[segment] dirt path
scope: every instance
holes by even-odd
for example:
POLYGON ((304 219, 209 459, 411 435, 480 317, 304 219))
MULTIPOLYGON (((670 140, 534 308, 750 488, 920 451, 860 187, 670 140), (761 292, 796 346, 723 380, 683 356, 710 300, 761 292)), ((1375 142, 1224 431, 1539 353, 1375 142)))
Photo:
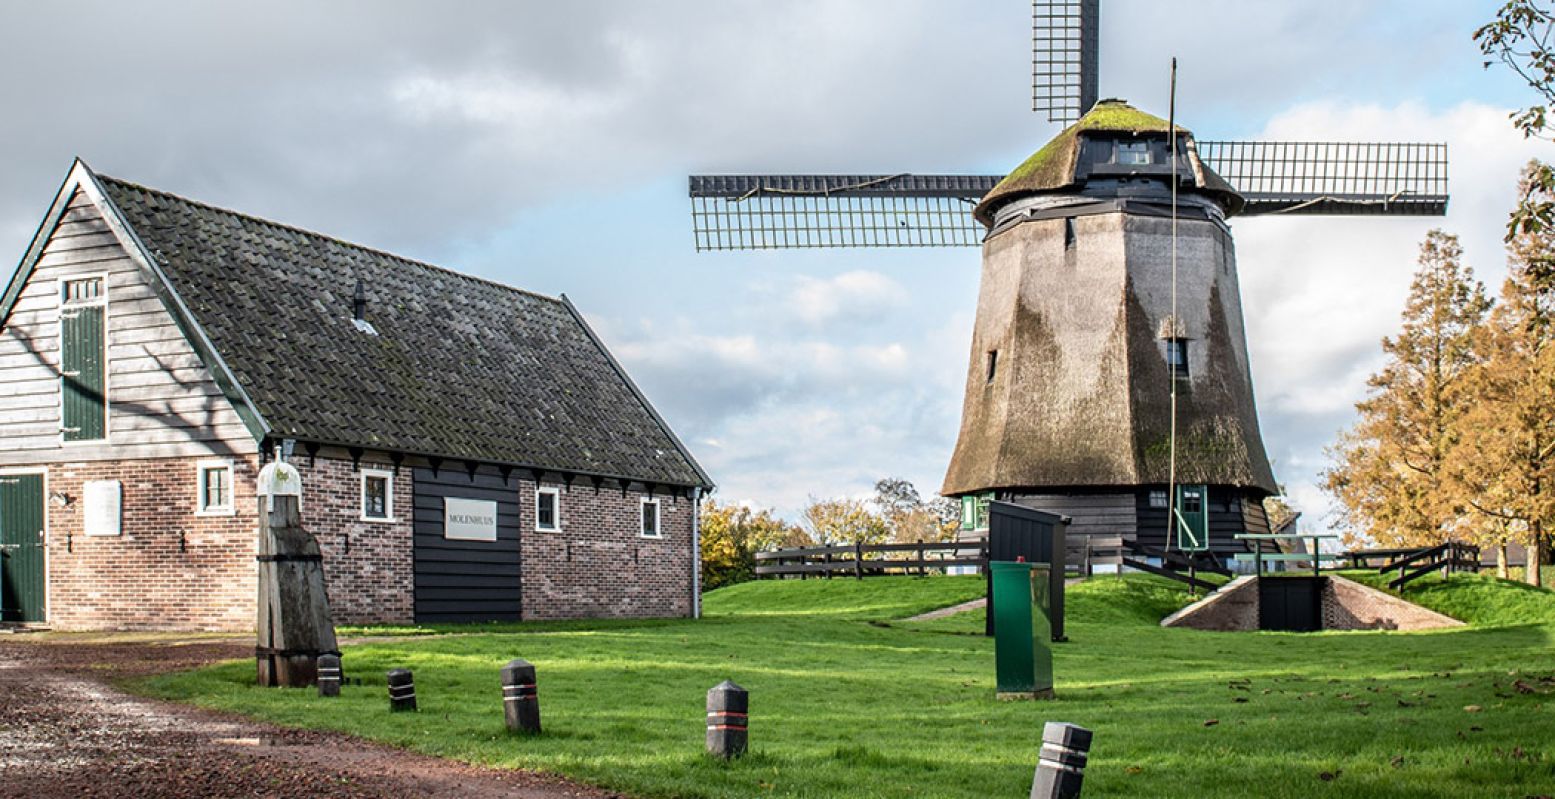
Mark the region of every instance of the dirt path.
POLYGON ((479 768, 389 748, 338 734, 289 730, 237 717, 131 696, 109 686, 113 679, 191 667, 252 652, 242 643, 230 640, 84 640, 38 643, 17 635, 16 640, 0 639, 0 797, 43 799, 71 797, 255 797, 310 796, 364 799, 428 796, 480 799, 511 796, 520 799, 603 798, 618 795, 534 773, 479 768))

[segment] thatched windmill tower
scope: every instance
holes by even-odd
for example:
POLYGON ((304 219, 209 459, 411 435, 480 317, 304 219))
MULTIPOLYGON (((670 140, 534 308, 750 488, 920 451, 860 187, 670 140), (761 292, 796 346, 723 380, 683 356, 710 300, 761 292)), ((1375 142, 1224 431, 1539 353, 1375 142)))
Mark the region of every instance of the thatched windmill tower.
POLYGON ((1200 142, 1181 128, 1115 100, 1097 101, 1097 0, 1034 1, 1036 108, 1070 125, 1008 175, 760 175, 692 177, 693 219, 699 250, 834 246, 933 246, 982 244, 981 286, 959 435, 942 493, 963 498, 964 526, 977 529, 986 499, 1004 499, 1071 516, 1071 555, 1113 561, 1209 552, 1218 560, 1245 547, 1234 534, 1269 531, 1260 500, 1278 489, 1258 430, 1230 219, 1262 214, 1441 215, 1447 204, 1446 145, 1294 142, 1200 142))

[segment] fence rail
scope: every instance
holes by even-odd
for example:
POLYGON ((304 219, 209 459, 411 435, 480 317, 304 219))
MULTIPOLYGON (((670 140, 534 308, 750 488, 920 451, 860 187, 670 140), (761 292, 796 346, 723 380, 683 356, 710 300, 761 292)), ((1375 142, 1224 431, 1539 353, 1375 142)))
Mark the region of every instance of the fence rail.
POLYGON ((1393 560, 1378 569, 1378 573, 1385 575, 1396 570, 1399 575, 1388 583, 1388 588, 1399 589, 1410 582, 1440 569, 1445 574, 1461 571, 1478 572, 1480 568, 1481 551, 1479 547, 1454 541, 1450 541, 1436 546, 1409 551, 1394 551, 1393 560))
POLYGON ((926 542, 887 544, 856 544, 795 548, 756 553, 756 577, 798 577, 802 579, 812 576, 828 578, 838 574, 858 578, 888 574, 926 574, 930 571, 943 571, 952 567, 984 567, 987 563, 987 539, 969 539, 955 542, 926 542))

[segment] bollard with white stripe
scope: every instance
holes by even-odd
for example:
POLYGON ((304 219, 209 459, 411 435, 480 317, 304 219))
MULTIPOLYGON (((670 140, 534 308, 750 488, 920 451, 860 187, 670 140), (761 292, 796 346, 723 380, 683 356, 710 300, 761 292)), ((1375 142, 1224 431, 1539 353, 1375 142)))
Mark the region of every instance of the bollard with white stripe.
POLYGON ((1038 762, 1029 799, 1076 799, 1080 797, 1084 771, 1093 734, 1090 730, 1069 723, 1047 722, 1044 728, 1038 762))
POLYGON ((317 674, 318 696, 323 697, 339 697, 342 681, 341 659, 338 654, 327 653, 319 656, 317 660, 317 674))
POLYGON ((391 711, 417 711, 417 704, 412 671, 408 669, 398 668, 388 671, 387 678, 391 711))
POLYGON ((706 704, 707 716, 706 746, 709 754, 726 759, 740 756, 746 751, 748 743, 748 692, 728 679, 708 691, 706 704))
POLYGON ((536 669, 531 663, 522 659, 513 659, 501 669, 501 675, 505 722, 510 731, 537 734, 541 732, 540 712, 538 707, 536 669))

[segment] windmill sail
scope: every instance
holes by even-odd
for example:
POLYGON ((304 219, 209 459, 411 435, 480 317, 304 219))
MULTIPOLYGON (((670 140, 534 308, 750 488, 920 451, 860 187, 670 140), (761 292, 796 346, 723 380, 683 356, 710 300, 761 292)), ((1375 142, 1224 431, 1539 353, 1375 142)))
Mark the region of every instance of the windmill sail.
POLYGON ((693 225, 697 251, 833 247, 915 247, 980 245, 986 229, 971 216, 975 204, 1001 180, 1001 176, 963 175, 927 175, 902 173, 891 175, 741 175, 691 176, 690 183, 693 225))
POLYGON ((1098 101, 1099 33, 1099 0, 1033 0, 1033 112, 1046 112, 1048 121, 1073 124, 1098 101))
POLYGON ((1228 181, 1247 202, 1240 214, 1401 215, 1445 215, 1448 198, 1447 144, 1443 143, 1200 141, 1196 143, 1200 160, 1228 181))

